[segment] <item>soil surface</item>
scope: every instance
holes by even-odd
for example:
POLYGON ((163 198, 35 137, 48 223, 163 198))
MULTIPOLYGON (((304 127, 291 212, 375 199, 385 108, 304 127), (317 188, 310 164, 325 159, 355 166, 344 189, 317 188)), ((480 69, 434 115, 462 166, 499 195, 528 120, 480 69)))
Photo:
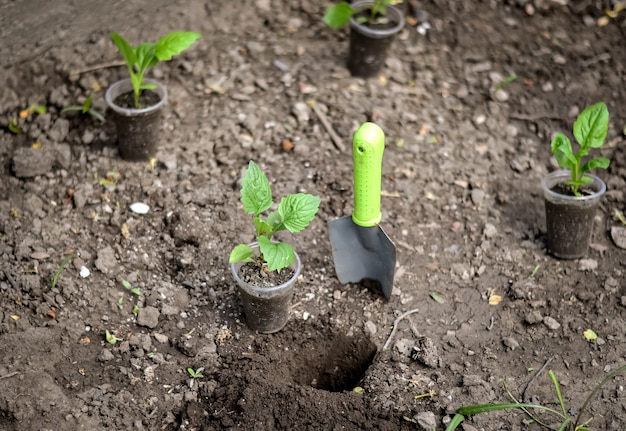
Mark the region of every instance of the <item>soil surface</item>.
MULTIPOLYGON (((174 2, 153 9, 146 0, 110 28, 95 24, 92 32, 0 69, 0 430, 265 430, 318 429, 444 430, 459 406, 518 399, 559 409, 548 371, 555 371, 570 415, 577 414, 591 388, 626 361, 626 233, 618 216, 625 211, 626 11, 605 14, 614 1, 427 1, 409 4, 407 26, 393 45, 382 75, 366 80, 351 77, 345 67, 349 31, 327 29, 321 19, 327 2, 319 0, 266 0, 174 2), (239 200, 240 176, 251 158, 268 174, 276 197, 299 191, 315 194, 323 200, 317 218, 303 233, 280 236, 294 246, 302 259, 302 273, 287 326, 277 334, 259 335, 246 328, 227 259, 233 245, 253 240, 253 227, 239 200), (555 131, 568 132, 581 109, 602 99, 612 113, 606 147, 595 152, 613 160, 609 170, 598 172, 609 188, 596 218, 591 246, 585 259, 563 261, 546 254, 542 176, 557 168, 548 145, 555 131), (182 55, 147 72, 167 84, 169 95, 161 145, 155 164, 120 160, 114 125, 77 112, 60 112, 93 94, 94 108, 106 115, 103 91, 126 74, 108 32, 117 30, 135 45, 174 30, 199 31, 203 37, 182 55), (382 227, 397 246, 394 292, 386 302, 375 283, 341 285, 335 274, 326 222, 352 213, 352 134, 363 121, 376 121, 387 132, 383 168, 382 227), (144 216, 129 209, 135 201, 151 207, 144 216), (598 339, 589 342, 583 333, 592 328, 598 339), (45 105, 46 113, 37 113, 34 104, 45 105)), ((592 430, 626 430, 625 377, 609 380, 588 408, 592 430)), ((540 429, 521 411, 505 411, 475 416, 463 423, 463 431, 540 429)), ((546 425, 559 423, 558 417, 538 412, 546 425)))

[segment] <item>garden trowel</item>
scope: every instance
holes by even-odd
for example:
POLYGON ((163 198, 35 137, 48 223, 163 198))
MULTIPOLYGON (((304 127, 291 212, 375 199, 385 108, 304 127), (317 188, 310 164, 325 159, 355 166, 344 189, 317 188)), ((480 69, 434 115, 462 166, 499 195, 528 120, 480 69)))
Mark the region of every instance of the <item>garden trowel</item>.
POLYGON ((379 225, 382 217, 380 207, 381 198, 382 160, 384 145, 384 134, 381 128, 373 123, 368 122, 361 125, 355 134, 353 139, 354 187, 354 206, 352 216, 330 221, 328 224, 333 255, 337 276, 341 283, 357 283, 367 278, 380 283, 385 298, 389 299, 392 291, 396 256, 395 246, 379 225))

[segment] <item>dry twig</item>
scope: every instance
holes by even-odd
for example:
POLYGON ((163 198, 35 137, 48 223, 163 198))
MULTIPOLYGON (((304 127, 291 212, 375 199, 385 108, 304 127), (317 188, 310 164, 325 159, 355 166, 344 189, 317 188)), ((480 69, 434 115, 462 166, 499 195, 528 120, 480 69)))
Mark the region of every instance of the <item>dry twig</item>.
POLYGON ((325 114, 320 110, 315 101, 310 101, 309 105, 320 121, 327 132, 330 136, 333 143, 337 150, 341 152, 345 152, 345 150, 341 139, 338 135, 334 130, 331 124, 325 114))
POLYGON ((408 316, 414 313, 419 311, 418 309, 414 309, 406 312, 401 315, 397 318, 395 320, 393 324, 393 328, 387 340, 384 345, 382 351, 387 350, 397 330, 399 323, 408 316))

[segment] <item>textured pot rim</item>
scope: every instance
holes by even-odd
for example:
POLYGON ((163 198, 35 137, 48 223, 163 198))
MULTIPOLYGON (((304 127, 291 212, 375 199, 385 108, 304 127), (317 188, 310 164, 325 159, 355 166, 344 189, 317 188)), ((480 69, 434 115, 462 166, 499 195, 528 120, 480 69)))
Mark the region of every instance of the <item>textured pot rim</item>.
MULTIPOLYGON (((280 285, 268 287, 255 286, 255 285, 245 282, 239 277, 238 272, 238 268, 245 262, 238 262, 230 264, 231 272, 234 278, 238 283, 242 282, 252 290, 266 293, 270 293, 282 290, 288 287, 294 283, 296 278, 300 275, 301 269, 301 261, 298 253, 294 250, 295 259, 292 265, 295 264, 294 275, 288 280, 280 285)), ((254 242, 247 245, 253 248, 258 248, 258 242, 254 242)))
POLYGON ((114 103, 114 101, 119 95, 133 90, 132 84, 131 80, 127 78, 116 82, 109 86, 105 94, 105 100, 108 106, 120 115, 129 116, 135 116, 150 113, 162 109, 168 98, 168 95, 166 86, 160 82, 152 79, 144 79, 144 83, 151 83, 157 86, 154 90, 160 97, 160 101, 157 103, 148 107, 139 109, 122 107, 114 103))
MULTIPOLYGON (((398 22, 394 27, 386 29, 375 29, 363 24, 357 22, 353 15, 350 19, 350 24, 352 28, 369 37, 375 39, 379 39, 386 38, 398 33, 404 28, 405 22, 404 14, 397 8, 391 5, 387 5, 388 13, 394 14, 393 18, 398 22)), ((351 3, 352 8, 358 11, 365 9, 374 2, 371 0, 358 0, 351 3)))
POLYGON ((584 202, 598 200, 606 191, 606 185, 604 181, 598 177, 592 174, 587 173, 584 175, 592 178, 593 182, 589 184, 598 184, 598 190, 591 194, 580 196, 574 196, 561 194, 551 190, 555 185, 563 183, 571 178, 571 171, 567 170, 558 170, 550 173, 541 179, 541 184, 546 198, 551 198, 551 200, 558 200, 562 202, 584 202))

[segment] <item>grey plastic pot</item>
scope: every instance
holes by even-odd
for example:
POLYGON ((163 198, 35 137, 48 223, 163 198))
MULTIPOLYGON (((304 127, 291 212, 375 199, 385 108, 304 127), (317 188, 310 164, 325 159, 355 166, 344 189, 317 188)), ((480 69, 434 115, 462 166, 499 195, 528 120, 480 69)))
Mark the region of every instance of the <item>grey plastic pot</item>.
POLYGON ((374 3, 370 0, 359 0, 352 3, 350 6, 358 12, 350 19, 350 39, 348 61, 348 68, 351 75, 368 78, 377 75, 384 65, 389 48, 395 36, 404 28, 405 20, 404 15, 400 9, 390 5, 387 6, 387 16, 391 24, 384 26, 380 25, 370 26, 365 23, 359 23, 356 18, 359 12, 367 9, 374 3))
MULTIPOLYGON (((295 258, 290 267, 294 270, 294 275, 286 282, 278 286, 266 287, 262 287, 251 284, 243 280, 240 275, 239 270, 244 263, 240 262, 231 264, 231 271, 237 285, 242 301, 246 323, 249 328, 260 333, 274 333, 280 331, 286 324, 289 317, 292 299, 293 295, 294 285, 301 271, 301 262, 297 253, 295 253, 295 258)), ((256 243, 249 244, 253 249, 258 250, 258 244, 256 243)))
POLYGON ((160 139, 162 124, 162 111, 168 96, 166 86, 156 80, 144 79, 148 83, 154 83, 157 87, 153 90, 161 99, 154 105, 138 109, 131 109, 118 105, 115 100, 119 97, 133 92, 130 78, 113 83, 107 90, 105 97, 106 102, 112 111, 112 117, 117 129, 119 155, 124 159, 134 161, 145 161, 156 155, 160 139))
POLYGON ((561 259, 577 259, 585 256, 591 239, 595 216, 602 197, 606 191, 606 184, 598 177, 590 174, 586 174, 593 181, 583 187, 588 194, 578 197, 559 193, 555 188, 571 178, 571 172, 567 170, 560 170, 551 173, 542 179, 542 188, 544 193, 547 234, 547 248, 549 253, 561 259))

